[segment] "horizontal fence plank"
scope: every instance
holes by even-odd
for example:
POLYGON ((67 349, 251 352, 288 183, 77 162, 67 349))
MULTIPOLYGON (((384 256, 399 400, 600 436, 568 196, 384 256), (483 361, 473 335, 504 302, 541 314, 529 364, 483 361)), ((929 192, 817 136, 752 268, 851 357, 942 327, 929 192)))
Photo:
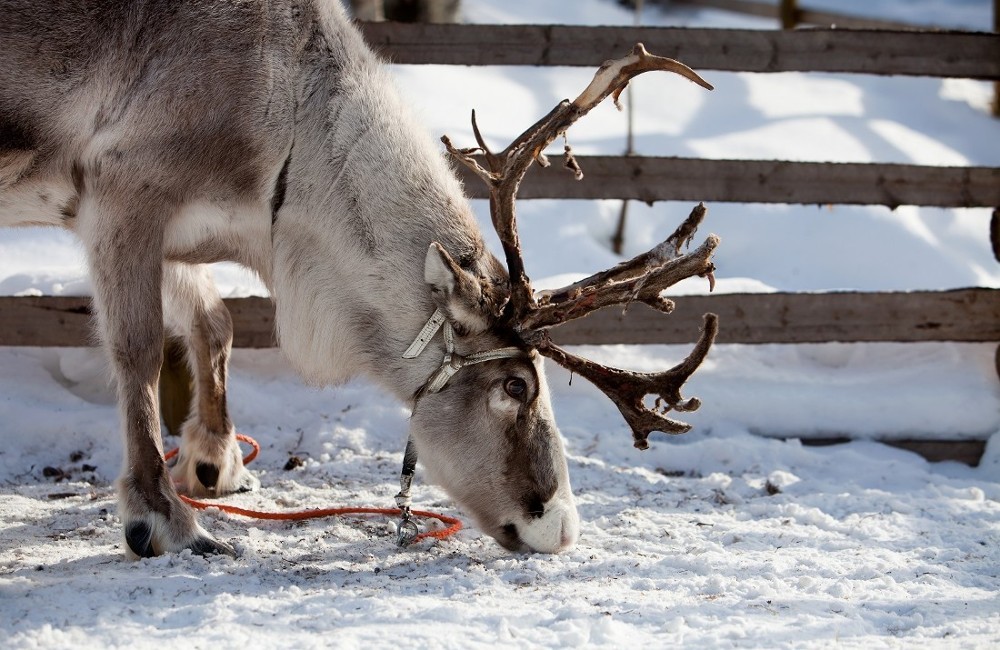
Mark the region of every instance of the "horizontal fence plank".
MULTIPOLYGON (((26 296, 22 297, 0 297, 0 346, 81 347, 97 344, 92 319, 91 299, 87 297, 53 296, 26 296)), ((274 347, 276 343, 274 335, 274 308, 270 298, 257 297, 225 299, 226 305, 232 315, 235 347, 258 348, 274 347)))
POLYGON ((90 298, 84 297, 25 296, 21 297, 0 297, 0 345, 15 346, 29 346, 82 347, 96 344, 90 298))
POLYGON ((875 293, 851 292, 809 293, 732 294, 672 297, 678 307, 668 317, 640 304, 631 306, 623 318, 621 308, 607 308, 582 319, 568 323, 553 331, 552 338, 563 344, 631 344, 686 343, 696 341, 705 311, 719 314, 720 326, 717 342, 747 344, 845 342, 1000 341, 1000 290, 978 288, 939 292, 897 292, 875 293))
MULTIPOLYGON (((933 29, 932 27, 920 26, 915 24, 861 17, 800 7, 794 11, 797 24, 834 25, 840 28, 863 29, 933 29)), ((762 2, 751 2, 744 0, 653 0, 653 4, 674 4, 691 5, 768 18, 773 18, 777 21, 780 17, 780 11, 776 0, 773 0, 770 4, 762 2)))
MULTIPOLYGON (((897 164, 841 163, 813 163, 749 160, 711 160, 688 158, 621 156, 575 156, 585 176, 580 182, 556 160, 547 168, 533 166, 520 186, 518 198, 633 199, 649 202, 668 200, 811 204, 865 204, 895 207, 902 205, 950 207, 1000 207, 1000 168, 980 167, 939 167, 897 164)), ((489 198, 485 184, 464 166, 458 166, 467 192, 473 198, 489 198)))
MULTIPOLYGON (((664 315, 640 304, 632 305, 623 316, 621 308, 608 308, 553 330, 553 338, 561 344, 627 344, 688 343, 696 340, 705 311, 720 314, 719 343, 761 344, 766 343, 963 341, 967 342, 1000 341, 1000 289, 975 288, 940 292, 863 293, 859 292, 744 294, 675 297, 677 308, 672 315, 664 315)), ((93 343, 89 297, 0 297, 0 346, 85 346, 93 343)), ((270 299, 257 297, 224 300, 233 317, 236 347, 262 348, 274 346, 274 311, 270 299)))
POLYGON ((630 51, 634 44, 641 41, 651 53, 680 60, 697 70, 760 72, 801 71, 1000 79, 1000 34, 964 32, 819 29, 799 30, 751 30, 659 27, 599 27, 544 25, 412 24, 384 22, 359 24, 371 46, 396 64, 597 66, 607 59, 620 57, 630 51))

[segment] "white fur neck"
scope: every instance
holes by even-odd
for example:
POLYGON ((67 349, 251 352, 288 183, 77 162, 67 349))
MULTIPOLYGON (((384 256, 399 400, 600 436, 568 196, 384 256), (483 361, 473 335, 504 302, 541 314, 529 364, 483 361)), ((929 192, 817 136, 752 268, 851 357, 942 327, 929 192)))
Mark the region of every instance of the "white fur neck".
POLYGON ((453 257, 475 265, 496 263, 486 250, 462 189, 435 143, 411 117, 386 72, 354 31, 333 23, 328 38, 339 40, 342 59, 331 58, 322 78, 314 74, 315 67, 303 66, 302 99, 297 107, 295 134, 288 168, 285 200, 272 230, 273 268, 271 276, 279 338, 288 358, 308 382, 319 385, 338 383, 361 371, 407 402, 439 362, 440 341, 420 359, 404 362, 400 356, 435 308, 424 280, 424 260, 430 241, 439 241, 453 257))

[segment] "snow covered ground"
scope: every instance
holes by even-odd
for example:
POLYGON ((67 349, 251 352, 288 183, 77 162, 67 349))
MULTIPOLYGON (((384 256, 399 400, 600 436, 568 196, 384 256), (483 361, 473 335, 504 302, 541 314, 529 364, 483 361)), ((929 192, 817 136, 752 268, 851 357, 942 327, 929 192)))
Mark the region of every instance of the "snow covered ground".
MULTIPOLYGON (((718 347, 688 387, 705 405, 689 418, 696 430, 638 453, 617 411, 597 390, 550 366, 549 380, 583 522, 580 545, 559 556, 512 556, 471 527, 446 541, 399 552, 392 544, 392 523, 376 516, 289 524, 257 522, 210 511, 204 524, 239 549, 239 559, 176 556, 124 563, 111 485, 121 461, 117 418, 102 356, 97 350, 0 349, 0 637, 6 647, 362 647, 416 646, 621 647, 627 644, 781 647, 997 647, 1000 643, 1000 390, 993 363, 994 345, 831 345, 718 347), (864 438, 900 434, 911 437, 988 439, 980 467, 931 463, 864 438), (858 438, 846 446, 816 448, 769 437, 835 435, 858 438)), ((706 72, 713 94, 677 79, 646 77, 635 83, 637 148, 641 154, 829 161, 1000 165, 1000 123, 986 114, 990 85, 971 81, 804 74, 748 75, 706 72)), ((721 235, 719 291, 917 290, 1000 285, 1000 269, 988 247, 988 210, 713 205, 705 228, 721 235)), ((361 380, 322 391, 301 385, 275 350, 234 352, 230 404, 235 422, 264 447, 254 466, 264 489, 227 500, 244 507, 291 509, 345 505, 391 505, 407 424, 406 409, 361 380), (284 470, 290 454, 305 460, 302 468, 284 470)), ((487 138, 499 144, 589 81, 586 70, 428 67, 397 68, 399 82, 432 131, 471 144, 467 111, 475 106, 487 138)), ((522 202, 521 227, 532 278, 587 273, 616 261, 607 248, 619 202, 522 202)), ((0 230, 0 295, 89 294, 79 248, 62 232, 0 230)), ((527 0, 464 0, 468 21, 632 24, 633 14, 606 0, 540 3, 527 0)), ((990 29, 989 0, 813 1, 816 8, 972 29, 990 29)), ((690 208, 689 204, 631 205, 627 252, 631 255, 665 237, 690 208)), ((579 153, 621 153, 626 119, 607 105, 569 133, 579 153)), ((609 346, 586 351, 607 362, 639 369, 663 368, 687 353, 684 346, 609 346)), ((687 7, 644 12, 643 23, 770 28, 766 21, 687 7)), ((241 270, 223 264, 215 271, 225 296, 258 294, 260 283, 241 270)), ((460 515, 442 492, 422 481, 418 471, 418 506, 460 515)))

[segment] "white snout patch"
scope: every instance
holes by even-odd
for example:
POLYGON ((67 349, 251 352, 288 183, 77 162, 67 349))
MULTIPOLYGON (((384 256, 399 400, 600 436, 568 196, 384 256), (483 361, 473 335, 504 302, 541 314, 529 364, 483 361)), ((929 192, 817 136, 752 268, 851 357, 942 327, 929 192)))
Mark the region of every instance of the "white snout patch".
POLYGON ((571 494, 558 494, 545 504, 544 513, 541 517, 527 520, 518 530, 521 540, 535 551, 543 553, 559 553, 572 547, 578 541, 580 524, 576 507, 571 494))

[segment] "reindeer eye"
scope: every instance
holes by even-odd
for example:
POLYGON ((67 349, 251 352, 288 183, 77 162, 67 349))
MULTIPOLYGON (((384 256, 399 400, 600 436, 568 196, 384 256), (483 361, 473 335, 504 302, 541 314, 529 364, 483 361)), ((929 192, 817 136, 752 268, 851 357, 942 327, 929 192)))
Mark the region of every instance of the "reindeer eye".
POLYGON ((527 391, 527 386, 525 381, 518 377, 508 377, 504 383, 504 389, 508 395, 516 399, 524 401, 527 391))

